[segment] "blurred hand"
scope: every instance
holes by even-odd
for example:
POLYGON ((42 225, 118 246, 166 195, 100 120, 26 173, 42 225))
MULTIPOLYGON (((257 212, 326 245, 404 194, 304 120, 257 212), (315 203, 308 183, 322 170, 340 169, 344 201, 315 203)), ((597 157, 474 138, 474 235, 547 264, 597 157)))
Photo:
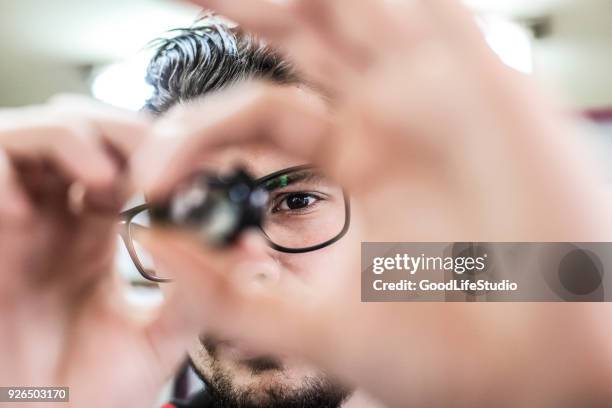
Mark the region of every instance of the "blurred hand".
POLYGON ((608 235, 599 216, 607 205, 600 178, 592 169, 572 123, 537 90, 531 80, 504 66, 488 47, 470 15, 454 0, 414 1, 365 0, 356 8, 350 0, 318 1, 229 1, 195 0, 196 4, 212 8, 288 52, 308 82, 331 99, 327 110, 294 91, 262 86, 232 91, 205 106, 174 110, 157 128, 161 140, 156 151, 149 150, 148 161, 159 165, 143 167, 144 186, 153 194, 166 192, 191 165, 189 158, 206 149, 254 139, 270 139, 284 149, 316 163, 361 198, 371 221, 366 234, 373 240, 543 240, 604 240, 608 235), (397 213, 410 214, 398 221, 397 213))
POLYGON ((175 354, 164 353, 163 346, 176 339, 171 336, 158 341, 161 334, 155 331, 161 322, 154 313, 136 310, 125 303, 122 283, 113 272, 115 251, 117 215, 132 189, 126 159, 141 143, 149 131, 149 121, 140 116, 98 104, 80 97, 58 97, 48 105, 0 111, 0 284, 0 362, 0 384, 18 386, 69 386, 72 406, 150 406, 185 349, 174 344, 175 354))
MULTIPOLYGON (((321 167, 347 187, 366 221, 360 239, 373 241, 608 241, 611 227, 603 184, 587 160, 572 124, 535 89, 531 81, 505 67, 488 48, 471 17, 455 0, 405 1, 295 0, 282 3, 262 0, 192 0, 240 23, 245 29, 258 33, 290 54, 313 87, 330 97, 328 108, 294 90, 257 85, 227 92, 208 99, 204 106, 180 107, 157 124, 154 139, 140 151, 135 163, 139 181, 152 197, 164 195, 192 166, 201 151, 229 144, 257 141, 271 143, 321 167)), ((229 335, 247 337, 269 350, 287 350, 306 356, 331 371, 363 387, 393 406, 503 406, 498 397, 512 406, 560 406, 578 395, 598 399, 599 381, 609 373, 609 365, 598 358, 605 338, 594 316, 603 309, 590 305, 536 305, 362 304, 359 300, 359 248, 348 254, 354 267, 334 273, 343 279, 330 278, 305 299, 290 287, 277 287, 263 293, 245 290, 226 272, 238 266, 225 262, 215 271, 209 256, 200 255, 200 247, 181 237, 161 233, 149 238, 148 245, 158 258, 181 273, 191 290, 202 294, 195 310, 208 310, 205 324, 229 335), (581 366, 581 378, 573 378, 564 367, 581 366)))

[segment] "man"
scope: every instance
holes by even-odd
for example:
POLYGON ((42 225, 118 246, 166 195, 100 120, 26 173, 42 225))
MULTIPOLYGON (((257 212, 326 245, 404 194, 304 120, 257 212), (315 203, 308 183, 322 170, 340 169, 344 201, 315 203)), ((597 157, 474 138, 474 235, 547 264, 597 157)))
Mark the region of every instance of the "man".
MULTIPOLYGON (((156 115, 162 115, 178 104, 189 104, 196 100, 205 105, 208 94, 252 80, 267 80, 279 86, 295 87, 314 98, 319 97, 303 85, 290 63, 256 37, 243 32, 233 24, 215 16, 209 15, 200 20, 194 27, 178 31, 175 37, 154 42, 158 49, 148 68, 147 78, 155 93, 146 104, 145 110, 156 115)), ((365 400, 360 396, 353 396, 350 390, 324 373, 292 360, 257 354, 242 350, 234 344, 205 334, 190 351, 191 365, 206 385, 206 390, 195 396, 190 406, 209 406, 233 408, 262 407, 276 408, 291 407, 311 408, 324 407, 331 408, 364 406, 365 400)), ((268 149, 248 146, 234 149, 224 149, 201 162, 214 170, 230 166, 236 159, 257 174, 262 175, 300 163, 268 149)), ((289 254, 273 251, 269 259, 282 268, 281 274, 296 274, 308 279, 310 275, 324 275, 334 268, 335 254, 346 249, 341 242, 320 250, 301 254, 289 254)), ((303 230, 293 234, 303 234, 303 230)))
MULTIPOLYGON (((606 382, 610 372, 605 324, 608 312, 590 304, 562 308, 525 304, 481 305, 361 303, 359 295, 359 241, 609 241, 609 198, 572 139, 571 125, 519 76, 507 70, 489 51, 468 13, 454 0, 406 2, 337 0, 333 1, 191 0, 211 7, 288 50, 308 79, 331 98, 333 116, 320 96, 304 87, 287 84, 242 84, 204 97, 203 103, 181 103, 157 121, 76 98, 59 98, 46 105, 0 112, 0 314, 1 384, 70 386, 70 405, 78 407, 149 407, 190 348, 193 361, 212 385, 227 384, 247 404, 288 403, 313 377, 329 391, 325 375, 282 356, 296 354, 376 396, 389 406, 547 406, 604 405, 611 400, 606 382), (113 268, 118 215, 135 180, 151 199, 166 192, 195 164, 221 169, 238 160, 260 177, 297 164, 314 163, 350 191, 355 218, 347 235, 322 250, 288 256, 262 244, 262 236, 244 235, 234 247, 218 251, 166 231, 136 237, 153 255, 160 272, 178 275, 174 285, 163 285, 168 297, 160 309, 144 311, 127 302, 113 268), (253 274, 265 276, 263 292, 257 286, 253 274), (192 344, 204 328, 208 336, 194 348, 192 344)), ((337 196, 315 189, 281 192, 272 213, 305 219, 337 196)), ((154 70, 176 90, 198 90, 182 87, 175 70, 154 70)), ((188 42, 188 48, 205 61, 224 62, 196 52, 202 44, 188 42)), ((220 83, 214 74, 205 83, 220 83)))

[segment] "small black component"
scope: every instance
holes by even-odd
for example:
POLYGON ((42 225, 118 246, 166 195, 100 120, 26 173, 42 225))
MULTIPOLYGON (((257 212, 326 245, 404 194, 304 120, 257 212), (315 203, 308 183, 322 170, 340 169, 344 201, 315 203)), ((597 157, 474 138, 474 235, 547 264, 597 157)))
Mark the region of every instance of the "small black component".
POLYGON ((224 246, 233 243, 243 231, 249 228, 261 228, 269 195, 265 189, 257 185, 254 178, 243 169, 238 169, 228 174, 222 175, 200 172, 189 178, 188 181, 178 186, 166 201, 151 206, 151 215, 153 223, 173 226, 190 230, 207 243, 216 246, 224 246))

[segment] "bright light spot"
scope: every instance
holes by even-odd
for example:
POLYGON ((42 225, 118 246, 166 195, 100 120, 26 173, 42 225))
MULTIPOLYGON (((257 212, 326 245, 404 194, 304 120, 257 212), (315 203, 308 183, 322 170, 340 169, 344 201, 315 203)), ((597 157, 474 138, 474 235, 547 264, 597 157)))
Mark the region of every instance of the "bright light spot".
POLYGON ((532 41, 527 29, 514 22, 502 18, 494 17, 478 18, 479 23, 485 34, 486 40, 490 46, 505 64, 517 70, 528 74, 533 72, 533 58, 532 41))
POLYGON ((119 107, 132 110, 138 110, 142 108, 147 99, 149 99, 153 92, 153 88, 145 82, 146 69, 151 56, 141 52, 139 55, 121 62, 107 66, 97 71, 94 77, 92 85, 92 92, 94 97, 106 103, 119 107))

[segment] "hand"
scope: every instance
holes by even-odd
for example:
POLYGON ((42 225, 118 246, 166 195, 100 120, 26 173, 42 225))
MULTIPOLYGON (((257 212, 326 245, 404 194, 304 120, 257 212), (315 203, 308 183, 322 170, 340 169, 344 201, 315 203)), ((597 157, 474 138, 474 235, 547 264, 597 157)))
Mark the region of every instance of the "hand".
POLYGON ((161 387, 183 355, 184 349, 171 334, 162 336, 160 329, 164 324, 153 311, 137 310, 125 302, 123 285, 114 272, 117 214, 132 191, 127 159, 149 133, 150 121, 138 115, 103 106, 80 97, 60 97, 43 106, 0 111, 0 280, 0 344, 2 365, 0 384, 27 386, 69 386, 72 406, 151 406, 161 387), (171 344, 175 353, 165 352, 171 344))
MULTIPOLYGON (((221 94, 202 107, 180 108, 160 123, 156 131, 160 137, 142 150, 141 161, 158 163, 160 172, 141 173, 140 182, 153 196, 164 194, 188 169, 197 153, 223 145, 263 140, 317 164, 348 187, 365 220, 361 240, 400 241, 607 241, 611 225, 602 184, 589 165, 568 118, 562 117, 526 78, 504 67, 486 46, 468 13, 451 0, 400 2, 365 1, 356 6, 350 1, 293 1, 283 5, 269 1, 193 1, 199 5, 211 7, 286 50, 315 87, 331 97, 330 112, 298 92, 259 85, 221 94)), ((186 239, 161 234, 150 238, 149 247, 158 257, 182 270, 182 279, 190 282, 194 291, 205 291, 199 305, 215 312, 207 313, 206 324, 226 333, 249 337, 270 350, 288 350, 305 356, 342 377, 365 388, 391 405, 470 406, 490 404, 501 394, 510 405, 531 406, 538 402, 556 407, 568 397, 586 396, 609 371, 608 364, 598 362, 599 342, 606 337, 591 317, 603 310, 592 305, 527 305, 359 304, 359 252, 346 255, 353 260, 353 267, 340 272, 345 280, 329 282, 304 303, 284 286, 263 294, 245 291, 221 273, 200 274, 210 260, 197 255, 198 249, 186 239), (580 363, 586 378, 573 379, 562 366, 580 363), (589 344, 585 353, 562 353, 562 348, 578 344, 580 337, 589 344), (524 379, 527 371, 541 380, 524 379)))
POLYGON ((610 229, 602 228, 602 219, 592 214, 604 214, 608 198, 577 137, 574 124, 549 102, 528 78, 505 67, 487 46, 470 15, 452 0, 390 2, 370 0, 355 8, 350 1, 290 1, 283 5, 270 1, 222 1, 193 1, 238 21, 245 29, 254 31, 288 53, 315 89, 330 97, 329 115, 295 92, 261 86, 232 92, 205 107, 174 111, 157 132, 172 134, 161 143, 159 156, 151 149, 149 160, 162 175, 148 169, 143 186, 153 194, 167 190, 191 164, 185 157, 219 145, 227 145, 257 137, 270 139, 286 150, 318 164, 363 200, 368 217, 376 222, 366 227, 369 240, 437 241, 484 240, 546 241, 563 240, 605 240, 610 229), (190 141, 176 143, 177 133, 190 141), (401 220, 396 216, 399 212, 411 215, 401 220), (167 154, 179 145, 182 152, 167 154))

